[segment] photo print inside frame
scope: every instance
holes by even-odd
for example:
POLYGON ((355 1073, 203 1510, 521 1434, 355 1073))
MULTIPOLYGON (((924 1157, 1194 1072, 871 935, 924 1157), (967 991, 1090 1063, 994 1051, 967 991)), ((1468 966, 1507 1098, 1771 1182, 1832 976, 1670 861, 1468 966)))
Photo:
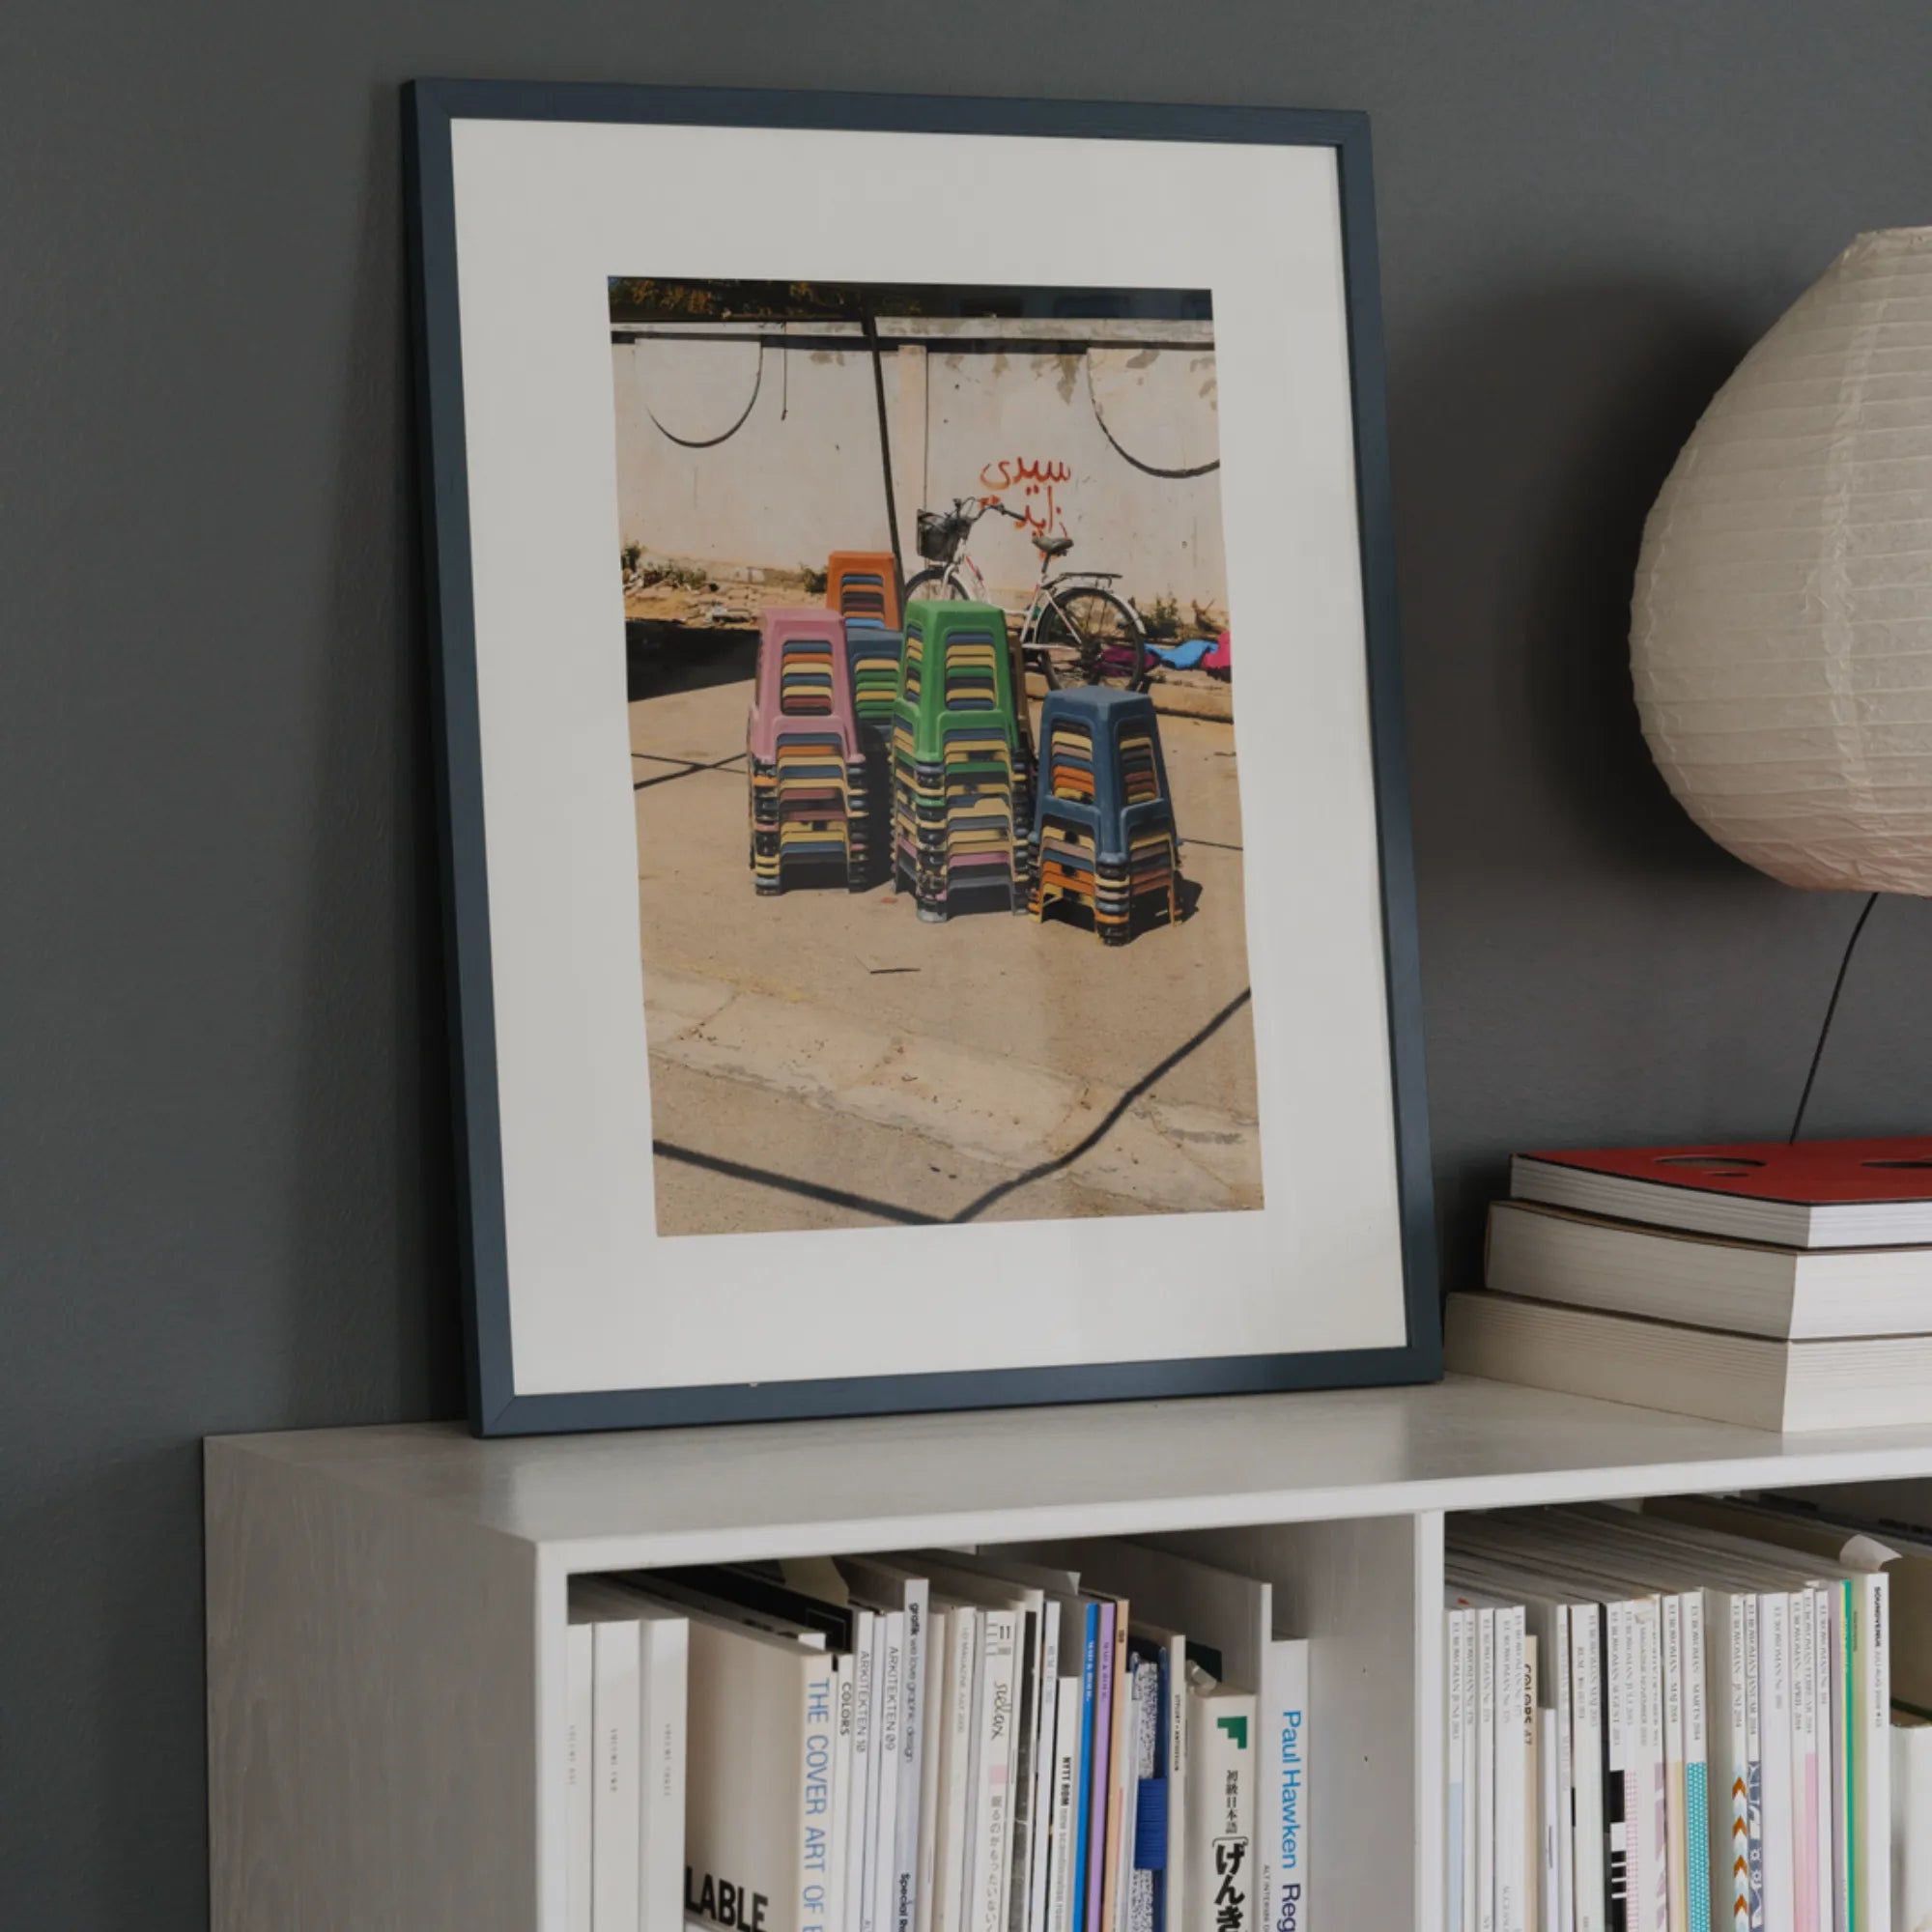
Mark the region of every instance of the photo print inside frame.
POLYGON ((444 819, 472 1423, 488 1435, 1408 1381, 1440 1374, 1367 123, 1339 113, 449 81, 411 90, 411 209, 444 819), (1004 185, 1051 182, 1050 207, 1015 207, 1004 185))
POLYGON ((658 1234, 663 1236, 1252 1210, 1264 1205, 1210 301, 1208 291, 613 278, 609 281, 629 738, 658 1234))

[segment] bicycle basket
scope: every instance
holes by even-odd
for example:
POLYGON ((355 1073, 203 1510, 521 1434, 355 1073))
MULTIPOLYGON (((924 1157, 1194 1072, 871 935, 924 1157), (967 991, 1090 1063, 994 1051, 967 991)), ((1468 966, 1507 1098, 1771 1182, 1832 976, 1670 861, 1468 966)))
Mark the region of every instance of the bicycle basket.
POLYGON ((931 564, 944 565, 953 561, 969 526, 966 521, 954 513, 942 513, 921 508, 916 517, 916 542, 921 556, 931 564))

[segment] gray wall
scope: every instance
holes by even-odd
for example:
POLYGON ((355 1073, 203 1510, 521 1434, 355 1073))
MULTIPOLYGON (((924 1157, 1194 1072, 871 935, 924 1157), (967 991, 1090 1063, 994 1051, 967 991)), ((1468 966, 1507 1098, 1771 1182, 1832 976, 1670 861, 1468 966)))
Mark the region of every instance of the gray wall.
MULTIPOLYGON (((1638 742, 1624 665, 1625 602, 1642 513, 1697 411, 1745 348, 1858 228, 1932 220, 1932 15, 1918 0, 1348 1, 911 8, 895 0, 645 10, 600 1, 27 3, 0 14, 0 1922, 171 1932, 204 1923, 197 1437, 208 1432, 451 1414, 458 1402, 449 1174, 406 402, 396 83, 414 72, 1198 99, 1368 108, 1376 119, 1435 1135, 1450 1278, 1470 1278, 1481 1207, 1517 1144, 1775 1133, 1787 1125, 1853 902, 1786 892, 1729 863, 1674 810, 1638 742)), ((1810 1123, 1823 1132, 1927 1125, 1932 906, 1883 904, 1861 950, 1810 1123)))

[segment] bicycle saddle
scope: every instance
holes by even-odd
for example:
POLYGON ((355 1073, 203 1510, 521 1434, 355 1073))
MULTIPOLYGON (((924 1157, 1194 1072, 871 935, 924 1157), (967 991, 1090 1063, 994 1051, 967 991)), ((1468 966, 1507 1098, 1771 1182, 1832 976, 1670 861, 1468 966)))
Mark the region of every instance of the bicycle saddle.
POLYGON ((1071 538, 1064 535, 1050 536, 1035 533, 1032 539, 1034 546, 1043 556, 1052 557, 1066 554, 1073 546, 1071 538))

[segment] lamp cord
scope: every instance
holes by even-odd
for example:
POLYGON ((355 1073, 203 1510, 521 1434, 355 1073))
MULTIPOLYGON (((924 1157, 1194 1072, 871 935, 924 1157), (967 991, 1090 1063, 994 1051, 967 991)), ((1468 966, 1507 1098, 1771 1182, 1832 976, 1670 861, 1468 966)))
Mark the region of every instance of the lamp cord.
POLYGON ((1798 1141, 1806 1110, 1854 952, 1880 895, 1875 892, 1869 895, 1853 927, 1841 959, 1789 1136, 1790 1144, 1798 1141))

